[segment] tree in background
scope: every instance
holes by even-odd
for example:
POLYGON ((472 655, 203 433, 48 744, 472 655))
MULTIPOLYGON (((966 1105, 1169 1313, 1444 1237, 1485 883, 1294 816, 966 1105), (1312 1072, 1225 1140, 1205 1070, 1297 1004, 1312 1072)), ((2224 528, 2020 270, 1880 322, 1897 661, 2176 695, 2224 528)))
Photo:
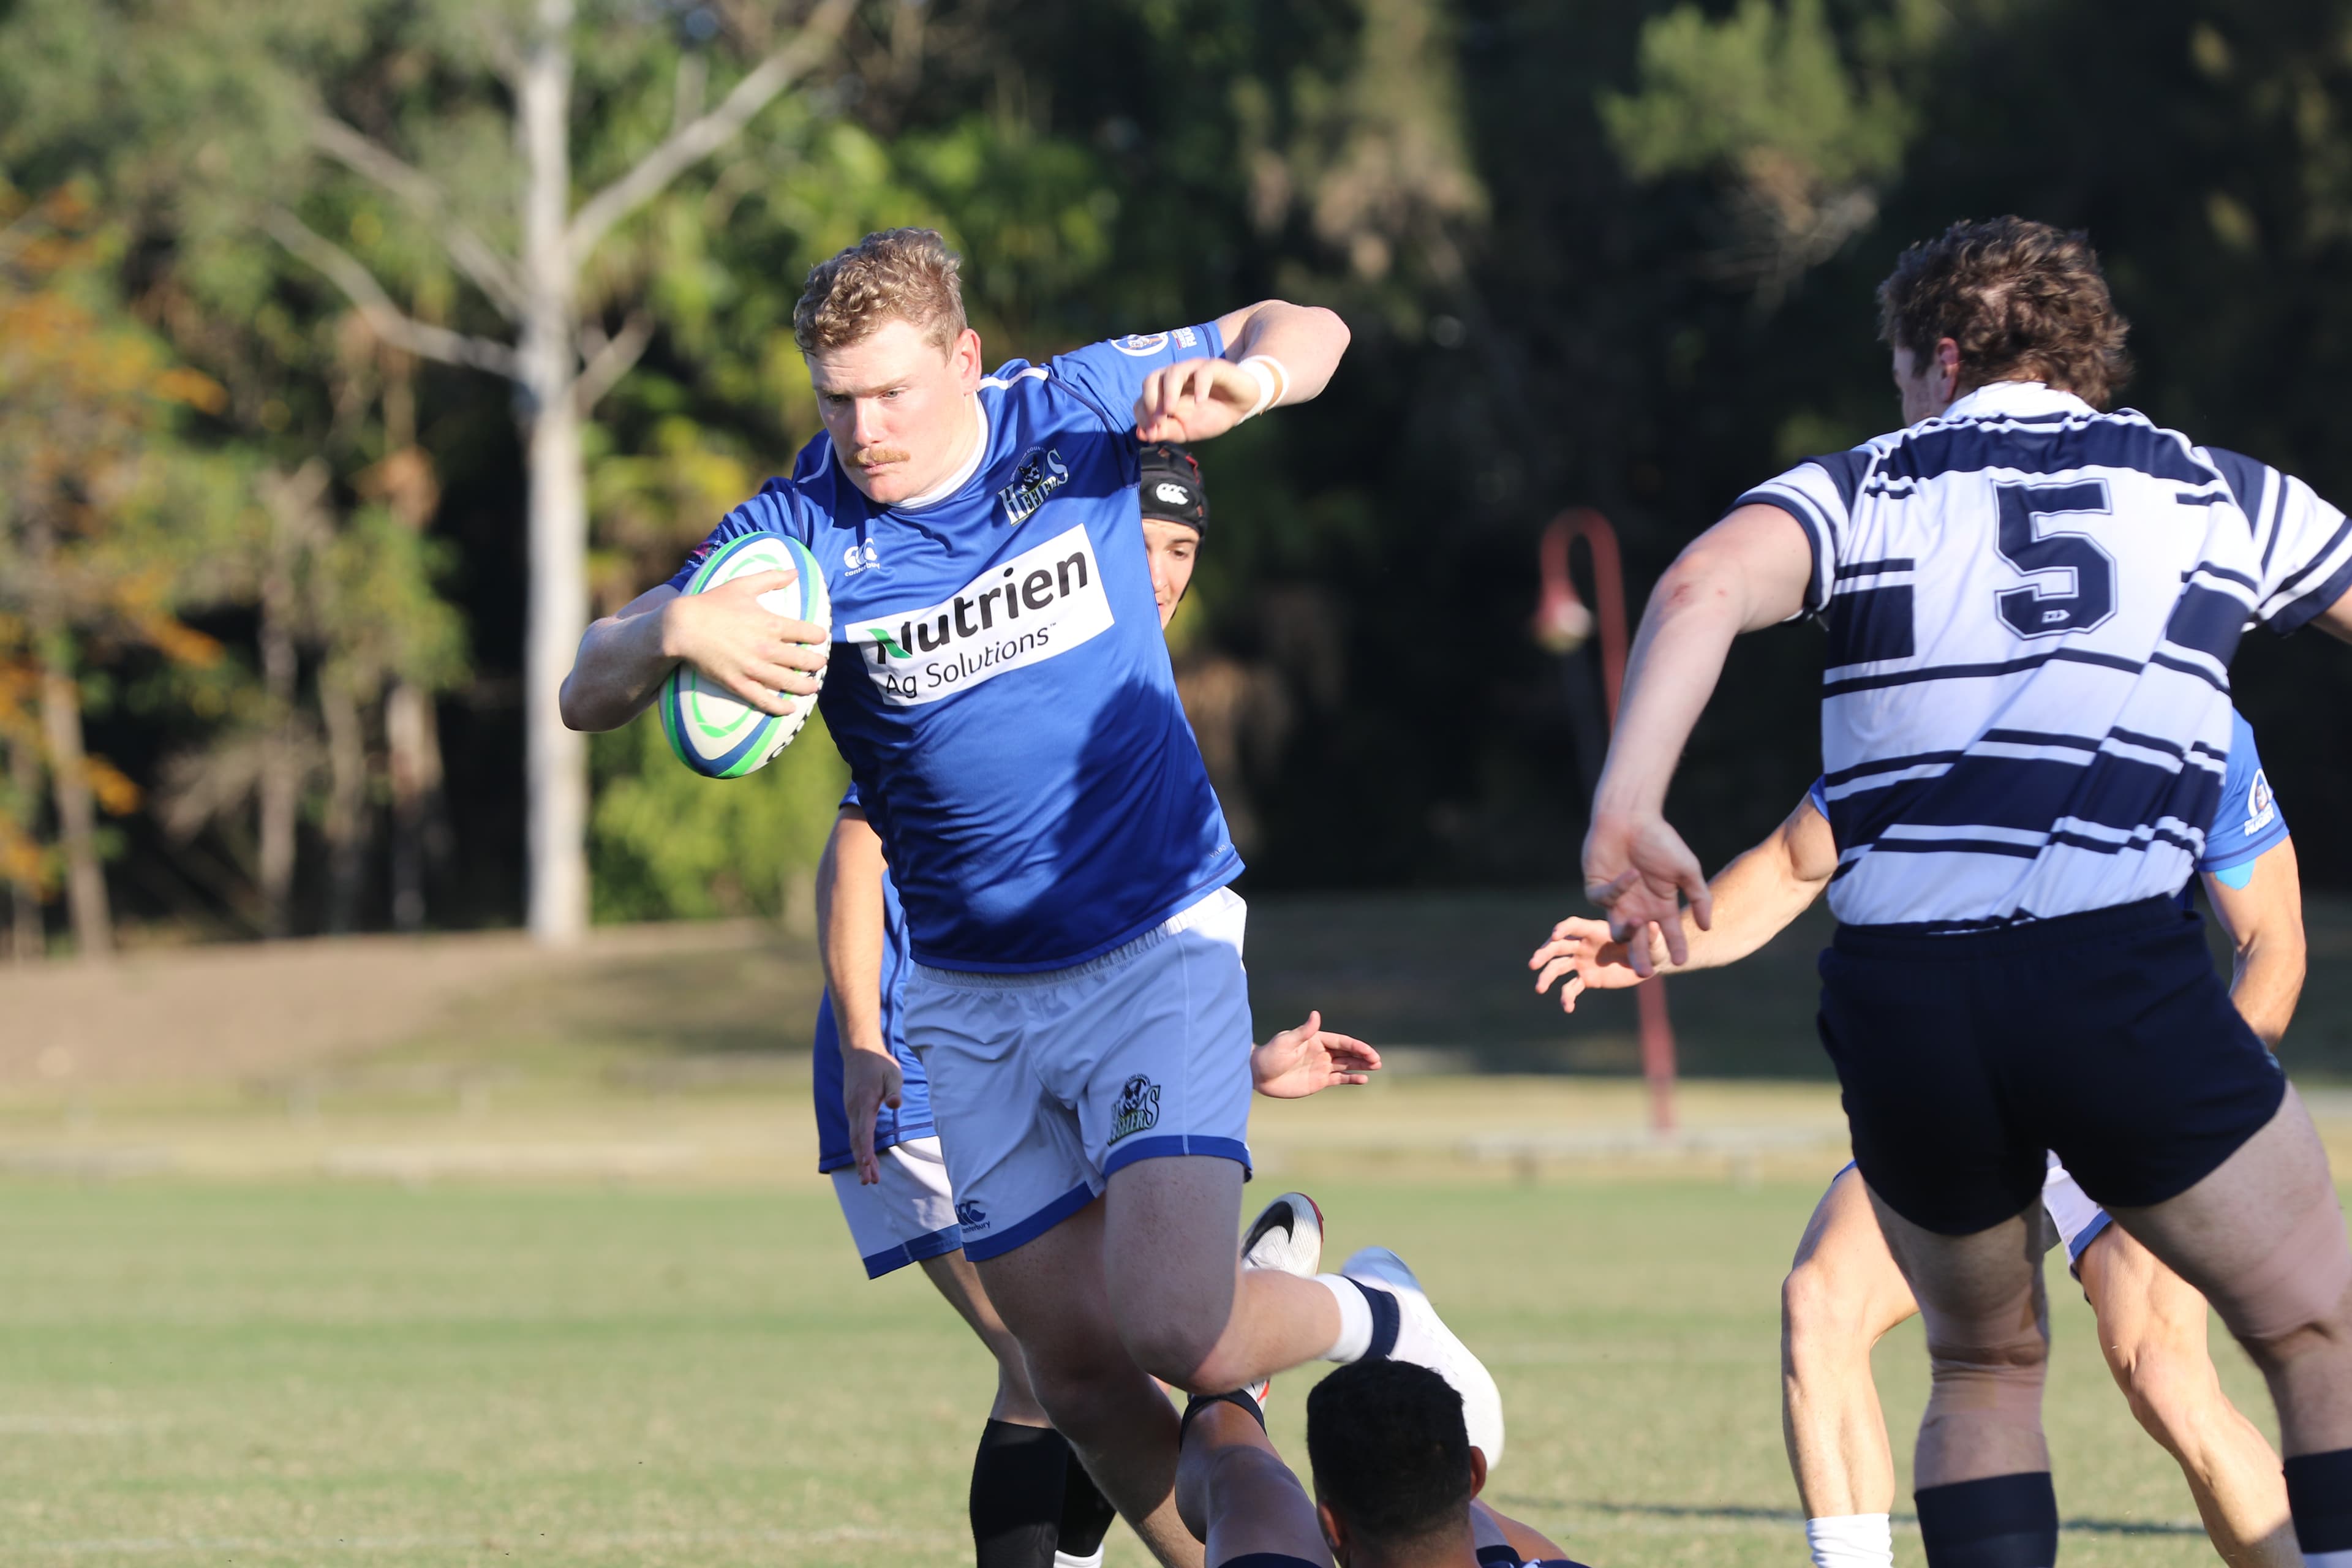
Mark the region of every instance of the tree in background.
POLYGON ((748 3, 682 7, 658 26, 630 9, 598 7, 584 16, 572 0, 429 12, 426 30, 404 41, 423 54, 408 87, 380 73, 367 101, 338 105, 332 83, 321 79, 307 131, 317 153, 394 195, 504 326, 499 336, 453 331, 402 311, 368 266, 280 202, 261 212, 267 232, 341 289, 383 341, 424 357, 496 373, 514 381, 528 456, 530 587, 523 679, 530 833, 529 923, 542 942, 570 942, 585 928, 590 904, 585 844, 589 803, 585 744, 561 723, 555 699, 586 616, 588 532, 583 428, 593 406, 644 352, 655 321, 640 302, 647 244, 658 244, 658 214, 632 245, 606 245, 618 229, 831 55, 856 7, 854 0, 818 0, 795 17, 748 3), (475 223, 499 205, 485 185, 509 142, 518 156, 497 230, 475 223), (705 104, 713 57, 736 76, 714 104, 705 104), (574 166, 594 184, 593 194, 574 204, 574 166), (477 107, 453 115, 452 91, 477 107))
POLYGON ((17 213, 0 237, 0 690, 5 690, 9 765, 7 857, 18 952, 31 944, 27 904, 45 889, 35 779, 47 770, 54 855, 61 869, 77 950, 85 959, 103 959, 114 947, 99 814, 124 815, 139 803, 138 786, 85 744, 84 712, 91 680, 127 648, 142 647, 184 666, 210 665, 219 647, 179 620, 177 611, 219 589, 218 563, 246 520, 229 474, 175 438, 186 409, 217 410, 224 395, 212 380, 168 361, 153 337, 125 319, 111 294, 103 236, 77 192, 63 190, 17 213), (21 718, 28 691, 38 717, 37 734, 21 718))

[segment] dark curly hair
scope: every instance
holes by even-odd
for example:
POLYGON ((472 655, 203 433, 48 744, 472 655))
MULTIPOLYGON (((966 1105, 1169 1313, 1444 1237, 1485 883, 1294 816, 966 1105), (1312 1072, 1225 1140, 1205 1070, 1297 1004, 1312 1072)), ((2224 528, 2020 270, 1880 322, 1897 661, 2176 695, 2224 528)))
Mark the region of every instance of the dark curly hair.
POLYGON ((1472 1460, 1460 1395, 1439 1374, 1416 1363, 1384 1360, 1352 1363, 1330 1373, 1311 1390, 1306 1403, 1308 1454, 1317 1493, 1353 1531, 1382 1542, 1413 1542, 1461 1522, 1473 1495, 1472 1460))
POLYGON ((1960 393, 2000 380, 2032 379, 2073 393, 2095 407, 2105 408, 2131 371, 2124 344, 2129 323, 2117 310, 2087 236, 2011 216, 1986 221, 1962 221, 1905 251, 1877 291, 1883 342, 1910 351, 1916 363, 1931 359, 1940 339, 1953 339, 1958 352, 1960 393))

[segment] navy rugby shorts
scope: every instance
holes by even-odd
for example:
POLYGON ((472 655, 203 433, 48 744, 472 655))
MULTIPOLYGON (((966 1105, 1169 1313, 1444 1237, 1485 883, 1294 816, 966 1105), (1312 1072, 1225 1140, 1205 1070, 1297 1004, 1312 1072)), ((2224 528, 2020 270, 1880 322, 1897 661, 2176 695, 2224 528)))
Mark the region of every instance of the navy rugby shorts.
POLYGON ((1872 1190, 1900 1215, 1931 1232, 1958 1236, 1980 1231, 2026 1210, 2039 1198, 2051 1150, 2101 1205, 2146 1206, 2177 1196, 2217 1167, 2276 1113, 2286 1084, 2278 1064, 2236 1011, 2205 947, 2200 917, 2168 898, 1982 931, 1938 935, 1882 927, 1843 926, 1821 959, 1820 1034, 1839 1074, 1856 1160, 1872 1190))

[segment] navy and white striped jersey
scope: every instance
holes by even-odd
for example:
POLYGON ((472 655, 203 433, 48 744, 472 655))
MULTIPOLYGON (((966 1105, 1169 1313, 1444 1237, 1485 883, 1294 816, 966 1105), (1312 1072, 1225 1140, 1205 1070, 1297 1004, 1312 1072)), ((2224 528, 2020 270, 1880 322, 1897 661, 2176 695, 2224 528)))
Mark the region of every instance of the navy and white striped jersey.
POLYGON ((1958 400, 1947 413, 1841 454, 1809 460, 1739 499, 1782 509, 1803 527, 1815 559, 1806 611, 1825 620, 1829 644, 1822 707, 1825 794, 1841 861, 1830 899, 1842 922, 1958 931, 2089 910, 2179 892, 2200 855, 2221 791, 2233 726, 2227 668, 2243 629, 2258 621, 2283 634, 2304 625, 2352 587, 2352 523, 2301 482, 2234 453, 2202 447, 2129 410, 2109 415, 2038 383, 1997 383, 1958 400))

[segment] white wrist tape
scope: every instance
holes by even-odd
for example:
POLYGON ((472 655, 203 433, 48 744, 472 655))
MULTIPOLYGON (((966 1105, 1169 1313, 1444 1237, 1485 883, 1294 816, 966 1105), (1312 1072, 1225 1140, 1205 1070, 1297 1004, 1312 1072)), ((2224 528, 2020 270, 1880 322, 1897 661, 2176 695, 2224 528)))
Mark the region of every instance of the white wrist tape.
POLYGON ((1286 367, 1271 355, 1253 354, 1240 362, 1239 368, 1250 374, 1258 386, 1256 402, 1240 417, 1244 421, 1255 416, 1276 404, 1286 394, 1289 378, 1286 367))

